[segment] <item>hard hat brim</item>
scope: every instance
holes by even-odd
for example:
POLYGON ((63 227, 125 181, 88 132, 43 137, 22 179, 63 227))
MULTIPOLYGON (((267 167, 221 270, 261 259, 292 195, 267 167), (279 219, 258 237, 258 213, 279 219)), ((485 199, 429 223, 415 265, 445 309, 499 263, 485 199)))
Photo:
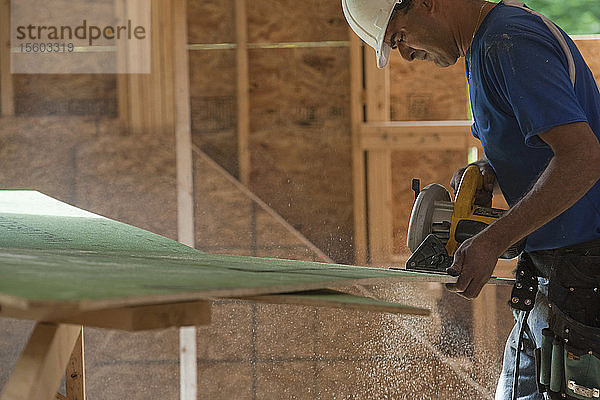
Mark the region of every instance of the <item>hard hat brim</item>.
POLYGON ((377 67, 379 68, 383 68, 387 65, 389 57, 391 51, 391 47, 387 44, 384 42, 382 42, 382 47, 376 52, 377 60, 377 67))

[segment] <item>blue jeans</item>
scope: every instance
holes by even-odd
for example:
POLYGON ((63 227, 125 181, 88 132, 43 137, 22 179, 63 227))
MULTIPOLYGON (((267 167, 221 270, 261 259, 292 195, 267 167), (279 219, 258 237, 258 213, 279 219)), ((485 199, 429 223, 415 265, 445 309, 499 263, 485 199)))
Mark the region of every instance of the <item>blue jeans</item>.
MULTIPOLYGON (((543 278, 538 278, 538 291, 534 308, 530 313, 527 321, 529 329, 525 331, 522 343, 525 350, 521 352, 520 359, 518 391, 518 400, 541 400, 545 399, 543 394, 538 393, 536 381, 536 367, 534 355, 534 350, 541 346, 542 335, 540 331, 548 326, 547 319, 549 310, 547 297, 548 283, 547 279, 543 278)), ((495 400, 508 400, 512 399, 512 395, 514 378, 514 370, 516 358, 516 350, 519 334, 519 326, 516 322, 507 340, 504 353, 503 368, 498 382, 495 396, 495 400)), ((518 314, 524 311, 514 311, 516 320, 518 320, 518 314)))
MULTIPOLYGON (((517 391, 519 400, 542 400, 546 399, 545 395, 538 393, 536 379, 536 365, 534 353, 536 348, 541 347, 542 329, 548 327, 549 302, 548 297, 548 280, 544 278, 538 278, 538 290, 534 307, 527 320, 529 329, 526 330, 523 338, 519 366, 519 378, 517 391)), ((505 347, 502 371, 496 388, 495 400, 512 400, 516 351, 519 335, 519 325, 516 323, 509 336, 505 347)), ((529 254, 539 274, 548 278, 555 259, 554 251, 537 251, 529 254)), ((521 311, 513 311, 516 321, 521 311)))
MULTIPOLYGON (((549 302, 552 302, 574 319, 589 326, 600 327, 600 303, 594 299, 590 301, 586 295, 593 288, 600 284, 600 240, 554 250, 533 251, 529 255, 539 275, 546 278, 538 278, 538 291, 534 307, 528 318, 529 329, 523 337, 524 351, 521 352, 517 396, 518 400, 542 400, 546 398, 537 392, 534 350, 541 346, 542 329, 548 326, 549 302), (548 300, 549 285, 552 286, 550 295, 552 299, 548 300)), ((516 350, 520 327, 516 324, 510 334, 505 348, 502 372, 497 385, 495 400, 510 400, 512 396, 516 350)))

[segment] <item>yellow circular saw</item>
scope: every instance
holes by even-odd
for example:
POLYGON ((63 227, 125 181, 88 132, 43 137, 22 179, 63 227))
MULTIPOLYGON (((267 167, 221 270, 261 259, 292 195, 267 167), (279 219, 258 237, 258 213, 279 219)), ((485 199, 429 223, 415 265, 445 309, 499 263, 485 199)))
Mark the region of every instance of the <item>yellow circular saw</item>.
MULTIPOLYGON (((507 210, 479 206, 475 204, 475 193, 483 187, 483 179, 478 167, 471 165, 465 169, 454 202, 451 201, 450 193, 441 185, 436 183, 426 186, 422 191, 418 192, 412 211, 408 229, 407 242, 408 247, 413 253, 407 262, 406 268, 410 270, 445 273, 447 268, 451 265, 454 253, 462 242, 478 233, 502 215, 507 210)), ((500 258, 514 258, 521 252, 524 245, 524 239, 508 249, 500 258)))

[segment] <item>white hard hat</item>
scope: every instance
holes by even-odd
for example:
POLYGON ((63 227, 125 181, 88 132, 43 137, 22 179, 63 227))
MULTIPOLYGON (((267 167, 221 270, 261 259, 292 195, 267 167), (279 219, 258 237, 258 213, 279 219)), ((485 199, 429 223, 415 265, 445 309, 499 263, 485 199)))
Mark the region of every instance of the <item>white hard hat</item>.
POLYGON ((384 42, 385 33, 390 20, 391 15, 395 5, 403 0, 342 0, 342 6, 345 17, 353 31, 367 44, 375 49, 378 67, 382 68, 386 66, 391 49, 390 45, 384 42))

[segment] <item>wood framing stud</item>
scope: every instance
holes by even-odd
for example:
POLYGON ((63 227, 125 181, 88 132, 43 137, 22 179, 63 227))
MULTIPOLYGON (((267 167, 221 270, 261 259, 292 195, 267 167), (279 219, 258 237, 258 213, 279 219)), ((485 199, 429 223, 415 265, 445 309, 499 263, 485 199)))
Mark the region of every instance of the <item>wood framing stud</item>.
POLYGON ((355 263, 363 265, 367 263, 367 225, 365 166, 364 152, 360 144, 360 128, 364 120, 363 102, 364 104, 363 75, 362 46, 360 39, 349 28, 350 50, 351 97, 350 111, 351 117, 351 124, 353 176, 353 199, 355 263))
POLYGON ((1 116, 14 115, 14 102, 13 83, 10 64, 11 60, 10 47, 10 0, 0 0, 0 94, 1 116))
POLYGON ((367 193, 369 205, 368 215, 370 263, 380 265, 389 262, 392 252, 392 200, 391 151, 370 151, 368 154, 367 164, 368 174, 368 189, 367 193))
POLYGON ((250 162, 249 139, 250 127, 249 94, 249 77, 248 54, 248 35, 246 5, 246 0, 235 0, 235 7, 236 29, 236 39, 237 45, 236 49, 237 87, 237 118, 239 173, 239 179, 245 186, 249 186, 250 172, 250 162))
POLYGON ((192 144, 191 123, 190 86, 187 41, 187 13, 185 0, 175 0, 171 2, 173 9, 173 27, 174 31, 173 40, 174 86, 175 128, 178 204, 177 208, 178 224, 178 241, 194 248, 195 243, 194 220, 194 195, 192 144))
POLYGON ((79 335, 75 344, 69 361, 67 365, 65 381, 66 395, 66 400, 85 400, 85 379, 84 356, 83 325, 80 329, 79 335))
MULTIPOLYGON (((391 204, 392 200, 391 161, 391 150, 385 149, 383 150, 369 152, 367 158, 367 174, 368 230, 370 262, 374 264, 385 263, 391 257, 392 229, 392 213, 391 204)), ((366 88, 366 122, 388 122, 390 118, 389 68, 380 70, 376 67, 373 49, 369 48, 365 51, 364 65, 366 88)))
POLYGON ((0 400, 51 400, 56 398, 57 389, 59 385, 75 343, 81 331, 81 326, 45 323, 37 323, 3 391, 0 396, 0 400))

